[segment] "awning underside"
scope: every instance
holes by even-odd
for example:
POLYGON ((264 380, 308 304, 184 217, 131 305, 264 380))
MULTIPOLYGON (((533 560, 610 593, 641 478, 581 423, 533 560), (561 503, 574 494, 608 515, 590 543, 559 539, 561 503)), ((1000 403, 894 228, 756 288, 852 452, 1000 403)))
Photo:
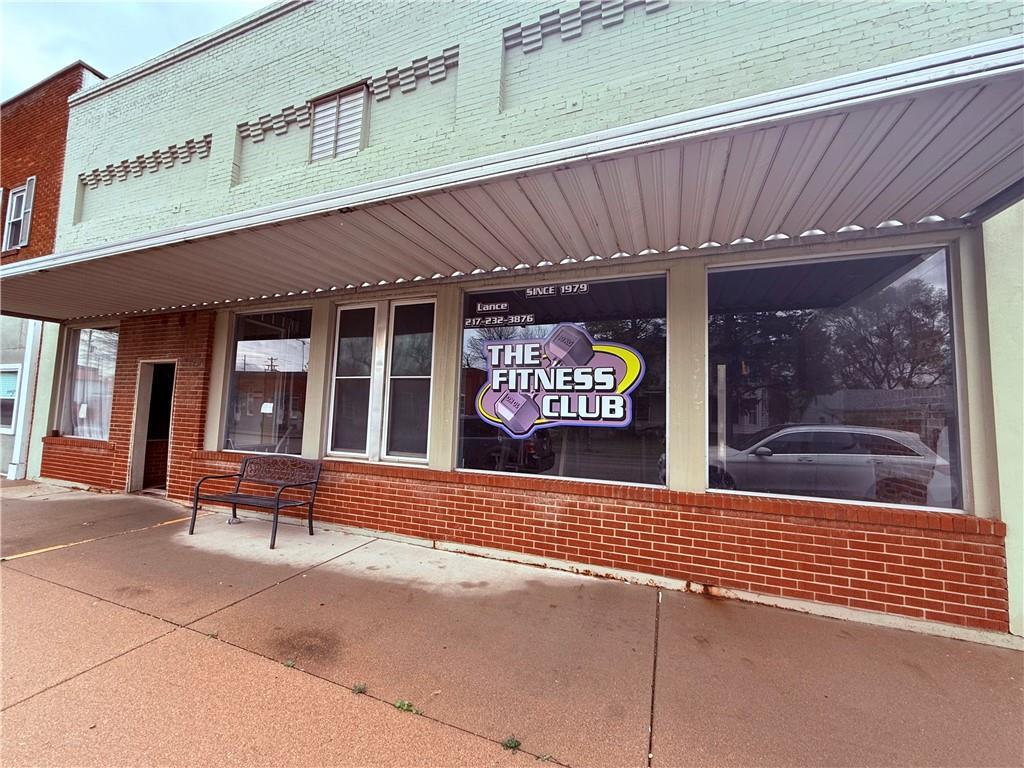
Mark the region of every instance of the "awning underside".
POLYGON ((543 270, 544 266, 653 252, 663 252, 891 227, 924 221, 959 220, 1024 177, 1024 79, 1017 73, 760 127, 684 139, 652 149, 637 148, 610 159, 592 160, 370 205, 7 277, 1 287, 4 313, 61 319, 209 306, 255 299, 510 270, 543 270))

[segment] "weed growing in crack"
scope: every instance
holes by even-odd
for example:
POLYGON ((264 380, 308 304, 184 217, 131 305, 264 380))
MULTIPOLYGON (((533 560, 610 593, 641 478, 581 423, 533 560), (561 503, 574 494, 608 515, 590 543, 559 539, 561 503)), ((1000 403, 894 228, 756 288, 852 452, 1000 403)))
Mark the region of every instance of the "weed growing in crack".
POLYGON ((422 715, 423 711, 415 707, 412 702, 400 699, 394 703, 395 708, 401 711, 415 714, 422 715))
POLYGON ((510 750, 514 752, 518 750, 522 742, 513 735, 511 735, 501 742, 502 749, 510 750))
POLYGON ((365 694, 367 690, 367 683, 358 683, 353 685, 352 690, 353 694, 365 694))
POLYGON ((283 665, 288 668, 294 668, 296 664, 295 660, 289 659, 285 661, 284 660, 283 665))

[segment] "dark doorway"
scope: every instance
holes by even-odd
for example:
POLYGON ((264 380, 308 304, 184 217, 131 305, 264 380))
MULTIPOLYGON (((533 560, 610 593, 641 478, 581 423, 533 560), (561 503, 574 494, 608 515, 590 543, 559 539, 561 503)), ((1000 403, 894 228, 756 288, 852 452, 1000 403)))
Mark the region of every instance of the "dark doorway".
POLYGON ((142 488, 147 490, 154 489, 166 489, 167 481, 170 426, 175 369, 174 363, 157 363, 152 365, 152 380, 149 401, 148 423, 145 438, 145 452, 142 488))

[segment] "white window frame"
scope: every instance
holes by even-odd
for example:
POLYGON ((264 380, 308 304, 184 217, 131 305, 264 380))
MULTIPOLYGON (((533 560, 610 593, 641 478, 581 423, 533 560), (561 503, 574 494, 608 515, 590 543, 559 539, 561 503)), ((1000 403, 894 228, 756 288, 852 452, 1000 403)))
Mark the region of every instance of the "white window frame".
POLYGON ((5 220, 4 224, 2 250, 6 251, 15 250, 28 244, 33 203, 35 180, 34 176, 28 179, 24 185, 11 189, 8 194, 5 220), (20 223, 18 243, 11 242, 12 227, 15 222, 20 223), (15 197, 21 197, 21 212, 17 218, 13 214, 15 197))
POLYGON ((365 82, 309 100, 310 119, 308 163, 314 163, 326 160, 351 157, 357 154, 366 146, 368 123, 368 88, 365 82), (338 148, 338 133, 341 103, 344 98, 358 95, 361 99, 358 143, 355 148, 339 153, 338 148), (313 153, 315 118, 317 106, 329 101, 334 101, 336 105, 330 153, 314 157, 313 153))
POLYGON ((4 426, 0 423, 0 434, 8 435, 12 435, 16 433, 22 399, 22 387, 21 364, 15 363, 8 364, 0 364, 0 372, 9 372, 13 371, 15 374, 15 392, 13 397, 12 414, 10 426, 4 426))
POLYGON ((433 305, 433 314, 430 376, 403 376, 399 378, 418 378, 433 379, 436 365, 437 341, 437 302, 434 296, 337 305, 331 359, 327 428, 325 434, 325 455, 352 460, 387 463, 427 465, 429 457, 430 434, 432 427, 429 405, 427 428, 427 456, 406 456, 387 453, 387 435, 390 407, 394 319, 396 307, 411 305, 428 304, 433 305), (335 409, 337 357, 342 311, 374 308, 373 355, 371 367, 369 412, 367 422, 366 450, 362 452, 345 451, 332 449, 335 409))
POLYGON ((356 459, 376 461, 380 459, 379 440, 375 446, 372 435, 381 433, 382 393, 376 384, 385 371, 383 349, 387 344, 387 326, 380 321, 386 310, 387 301, 337 305, 335 309, 335 323, 332 336, 333 346, 330 358, 331 364, 329 371, 330 385, 327 403, 328 411, 327 426, 325 438, 327 455, 356 459), (365 447, 364 451, 333 450, 333 431, 335 415, 335 402, 337 382, 339 378, 363 378, 361 377, 337 377, 339 335, 342 327, 342 314, 347 311, 355 311, 368 308, 374 311, 372 339, 372 354, 369 378, 370 382, 365 447))

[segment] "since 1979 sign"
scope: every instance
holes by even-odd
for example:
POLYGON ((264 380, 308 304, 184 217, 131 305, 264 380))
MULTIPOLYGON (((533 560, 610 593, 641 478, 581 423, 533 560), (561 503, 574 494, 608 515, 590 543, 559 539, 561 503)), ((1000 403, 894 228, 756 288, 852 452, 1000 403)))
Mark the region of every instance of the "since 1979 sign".
POLYGON ((643 359, 637 351, 625 345, 593 339, 582 326, 563 322, 544 339, 517 339, 488 342, 484 346, 489 378, 476 396, 476 410, 481 418, 501 428, 513 438, 526 438, 538 429, 560 426, 623 427, 631 425, 633 413, 631 394, 643 378, 645 367, 643 359))

